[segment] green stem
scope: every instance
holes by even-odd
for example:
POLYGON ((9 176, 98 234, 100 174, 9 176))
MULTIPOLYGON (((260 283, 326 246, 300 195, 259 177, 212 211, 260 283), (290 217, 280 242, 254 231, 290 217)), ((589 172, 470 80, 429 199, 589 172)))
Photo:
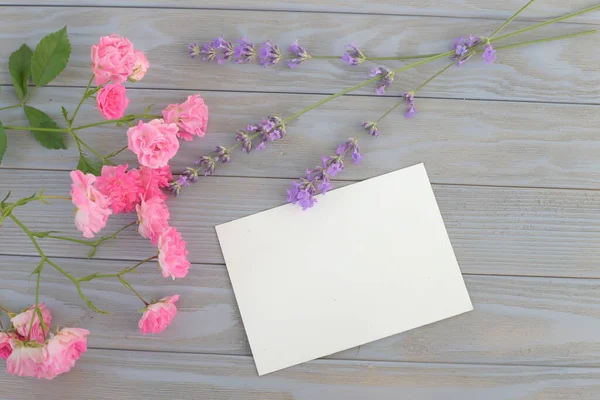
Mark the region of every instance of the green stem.
POLYGON ((106 158, 112 158, 116 156, 128 148, 128 146, 124 146, 124 147, 115 152, 109 154, 104 157, 106 158))
POLYGON ((592 34, 598 32, 595 30, 588 30, 580 32, 571 34, 552 37, 541 39, 534 40, 507 45, 495 47, 496 50, 506 49, 518 47, 533 44, 558 40, 570 38, 588 34, 592 34))
POLYGON ((596 5, 598 6, 593 6, 583 10, 552 19, 547 21, 524 28, 516 31, 493 39, 495 41, 518 35, 522 33, 542 27, 571 18, 590 12, 600 9, 600 5, 596 5))
POLYGON ((399 101, 384 113, 375 121, 377 123, 381 121, 383 119, 394 110, 405 102, 403 98, 402 100, 399 101))
MULTIPOLYGON (((374 57, 369 57, 365 56, 365 61, 374 61, 397 60, 406 60, 423 58, 427 58, 440 54, 438 53, 433 53, 431 54, 412 55, 408 56, 396 56, 374 57)), ((311 58, 316 59, 341 59, 341 56, 333 56, 327 55, 323 56, 315 55, 311 55, 311 58)))
POLYGON ((70 119, 68 124, 70 129, 72 128, 72 124, 76 117, 84 101, 88 98, 89 94, 88 92, 94 78, 93 74, 89 80, 86 86, 84 93, 71 118, 70 119))
POLYGON ((489 40, 490 39, 492 38, 508 25, 522 12, 530 5, 536 0, 531 0, 515 13, 499 27, 489 36, 489 40))
POLYGON ((68 129, 56 128, 39 128, 27 126, 28 127, 22 126, 15 126, 7 125, 3 127, 8 130, 15 130, 32 131, 53 132, 57 132, 66 133, 70 131, 68 129))
POLYGON ((150 114, 151 115, 144 114, 139 115, 132 115, 126 116, 120 119, 114 120, 107 120, 85 125, 80 126, 72 128, 73 131, 75 131, 93 127, 104 125, 114 124, 119 123, 124 123, 136 119, 149 119, 162 118, 162 115, 150 114))
POLYGON ((149 304, 140 294, 140 293, 136 291, 128 281, 120 275, 118 277, 119 281, 120 280, 124 287, 125 287, 131 290, 147 307, 149 304))
POLYGON ((9 109, 21 107, 23 106, 20 104, 16 104, 14 105, 8 106, 0 108, 0 111, 4 110, 9 109))
POLYGON ((77 279, 80 281, 90 281, 97 278, 118 278, 118 277, 134 271, 136 269, 141 265, 154 259, 158 258, 158 255, 155 255, 145 259, 130 267, 125 268, 118 273, 108 274, 104 274, 96 273, 77 279))
POLYGON ((0 307, 0 311, 2 311, 9 315, 9 317, 12 313, 8 310, 5 308, 1 306, 0 307))
POLYGON ((456 64, 455 60, 449 64, 440 70, 428 79, 415 89, 411 92, 415 93, 421 89, 437 77, 456 64))

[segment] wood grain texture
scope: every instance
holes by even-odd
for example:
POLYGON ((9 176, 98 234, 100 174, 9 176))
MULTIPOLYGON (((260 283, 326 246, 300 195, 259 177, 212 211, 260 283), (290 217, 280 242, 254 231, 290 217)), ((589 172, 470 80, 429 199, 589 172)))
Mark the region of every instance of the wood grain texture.
MULTIPOLYGON (((270 145, 268 149, 248 155, 238 151, 234 153, 233 164, 217 168, 217 175, 294 178, 319 162, 321 155, 333 152, 336 146, 351 135, 359 138, 365 157, 360 167, 351 166, 340 176, 346 179, 364 179, 421 162, 426 164, 431 181, 435 183, 582 188, 598 189, 600 180, 600 164, 593 162, 600 151, 600 143, 597 139, 600 116, 595 106, 521 103, 489 101, 457 101, 437 99, 420 99, 418 118, 407 120, 402 107, 381 123, 381 136, 374 139, 360 127, 361 121, 374 119, 394 103, 394 99, 350 96, 333 102, 313 111, 290 125, 286 139, 270 145)), ((182 143, 180 151, 172 163, 173 171, 180 171, 206 152, 210 152, 219 144, 229 146, 235 143, 235 131, 270 114, 289 115, 319 100, 323 96, 311 95, 205 92, 203 96, 209 105, 211 113, 208 134, 202 139, 182 143)), ((26 131, 9 131, 9 149, 1 166, 12 168, 72 170, 77 164, 78 152, 72 140, 68 151, 50 151, 42 147, 26 131)), ((30 103, 61 121, 60 104, 73 111, 83 89, 69 88, 41 88, 30 103)), ((127 145, 126 127, 107 126, 79 131, 83 139, 104 155, 127 145)), ((181 102, 191 91, 167 90, 130 90, 127 95, 133 100, 128 112, 141 113, 148 104, 156 104, 156 113, 170 103, 181 102)), ((76 121, 80 125, 103 121, 93 103, 86 103, 76 121)), ((20 108, 2 111, 1 117, 5 125, 28 125, 20 108)), ((138 165, 135 156, 127 150, 117 161, 138 165)), ((3 95, 13 96, 7 89, 3 95)))
MULTIPOLYGON (((348 43, 354 42, 372 55, 387 55, 399 52, 404 55, 447 51, 450 46, 449 39, 471 32, 484 35, 493 30, 498 23, 480 19, 414 17, 315 13, 254 12, 250 11, 90 8, 34 7, 23 14, 21 7, 4 7, 0 9, 5 23, 0 26, 0 63, 5 63, 10 53, 24 42, 34 46, 43 34, 63 26, 68 21, 73 49, 69 67, 53 84, 62 86, 85 85, 90 75, 89 47, 101 36, 115 31, 131 39, 139 49, 146 51, 152 67, 139 86, 150 88, 283 92, 332 93, 365 80, 372 65, 365 64, 352 69, 339 60, 326 61, 312 60, 291 71, 282 65, 272 70, 255 65, 217 65, 189 59, 186 48, 189 42, 208 40, 220 34, 232 39, 246 36, 254 41, 275 40, 284 48, 298 38, 314 54, 341 54, 348 43)), ((542 44, 527 48, 512 49, 499 55, 499 62, 491 67, 476 59, 459 69, 453 69, 424 88, 420 96, 431 97, 493 99, 587 103, 598 103, 597 89, 600 85, 600 54, 589 50, 598 42, 595 34, 571 40, 542 44)), ((439 61, 397 76, 395 85, 388 95, 398 95, 413 89, 444 65, 445 61, 439 61)), ((523 40, 539 38, 589 29, 596 25, 560 24, 522 36, 523 40)), ((9 72, 5 69, 0 72, 0 84, 10 84, 9 72)), ((357 93, 373 94, 373 86, 357 93)), ((524 23, 515 23, 510 29, 525 27, 524 23)), ((389 67, 402 65, 392 62, 389 67)))
POLYGON ((91 350, 77 364, 74 371, 49 382, 16 379, 0 374, 0 384, 7 399, 16 400, 44 397, 49 398, 123 399, 140 398, 148 399, 283 400, 326 400, 335 399, 356 400, 373 399, 377 400, 414 399, 443 400, 451 399, 474 400, 590 400, 600 397, 600 371, 596 368, 503 367, 497 366, 340 361, 323 360, 311 362, 261 377, 257 376, 251 358, 243 357, 180 354, 176 356, 166 353, 91 350))
MULTIPOLYGON (((435 192, 450 238, 463 272, 488 274, 584 277, 599 277, 600 250, 597 245, 600 235, 598 211, 600 204, 600 192, 596 191, 434 185, 435 192)), ((190 258, 197 263, 224 263, 213 226, 286 203, 285 191, 290 183, 286 179, 211 177, 204 179, 177 198, 169 200, 172 214, 172 224, 180 229, 189 244, 190 258)), ((12 189, 15 199, 30 194, 33 190, 44 187, 47 194, 64 195, 69 191, 70 178, 66 172, 38 171, 21 171, 17 174, 10 170, 0 170, 0 195, 12 189)), ((72 237, 81 237, 74 227, 71 202, 57 200, 54 205, 31 204, 16 213, 29 227, 40 231, 59 230, 72 237)), ((105 243, 98 251, 97 257, 110 259, 141 260, 151 255, 153 248, 131 228, 120 236, 119 240, 105 243)), ((37 254, 16 225, 7 221, 0 231, 0 255, 37 254)), ((46 243, 42 244, 51 255, 85 257, 88 249, 61 242, 46 243)), ((108 227, 103 231, 108 234, 134 220, 136 215, 110 217, 108 227)))
MULTIPOLYGON (((600 329, 600 280, 482 276, 476 275, 465 278, 475 311, 332 355, 328 358, 334 359, 541 365, 600 366, 600 344, 597 340, 597 333, 600 329)), ((139 273, 128 276, 128 280, 147 298, 158 298, 177 293, 182 297, 178 305, 180 314, 166 331, 159 335, 143 336, 138 332, 136 310, 142 307, 141 302, 115 279, 96 280, 83 284, 84 293, 98 306, 110 312, 109 316, 96 315, 84 305, 71 282, 48 266, 44 269, 41 298, 53 312, 53 323, 63 326, 79 326, 91 330, 89 346, 95 348, 147 350, 193 353, 251 355, 225 265, 194 264, 188 278, 173 282, 160 276, 153 263, 142 267, 139 273)), ((37 264, 37 258, 0 256, 0 263, 3 267, 3 278, 0 284, 0 304, 15 311, 26 307, 32 300, 36 283, 28 277, 37 264)), ((61 266, 79 277, 97 272, 113 273, 132 263, 96 260, 56 259, 61 266)))
MULTIPOLYGON (((527 0, 511 0, 500 2, 493 0, 431 0, 411 1, 377 0, 366 2, 362 0, 288 0, 282 1, 260 0, 229 0, 225 2, 218 0, 157 0, 86 0, 85 5, 99 7, 141 7, 145 8, 154 7, 162 8, 256 10, 268 11, 327 12, 369 14, 431 16, 443 16, 500 19, 506 19, 525 4, 527 0)), ((567 4, 560 0, 545 0, 531 6, 521 14, 520 19, 534 20, 544 18, 552 18, 595 5, 595 1, 585 0, 577 0, 567 4)), ((81 2, 77 0, 38 0, 27 2, 16 0, 1 0, 0 5, 34 6, 80 6, 81 2)), ((598 12, 573 19, 579 22, 597 22, 600 16, 598 12)))

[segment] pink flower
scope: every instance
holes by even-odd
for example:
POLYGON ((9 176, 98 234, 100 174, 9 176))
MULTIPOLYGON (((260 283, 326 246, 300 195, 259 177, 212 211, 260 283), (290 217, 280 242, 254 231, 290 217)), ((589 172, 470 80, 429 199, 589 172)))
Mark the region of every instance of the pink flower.
POLYGON ((87 330, 78 328, 63 328, 48 341, 47 348, 49 359, 48 366, 53 374, 58 375, 70 371, 80 357, 87 349, 87 336, 91 333, 87 330))
POLYGON ((208 108, 201 97, 196 94, 188 97, 184 103, 180 104, 172 104, 168 106, 162 112, 164 120, 168 123, 176 123, 179 129, 178 136, 187 141, 191 141, 196 136, 203 137, 206 132, 209 113, 208 108))
POLYGON ((43 320, 46 326, 46 332, 44 332, 43 328, 40 322, 39 317, 35 310, 35 306, 32 306, 19 314, 11 318, 11 321, 17 332, 20 335, 24 338, 41 343, 45 342, 45 333, 49 334, 49 329, 52 317, 50 312, 46 307, 44 303, 40 303, 39 308, 41 312, 43 320))
POLYGON ((53 379, 56 375, 52 369, 52 366, 49 360, 48 352, 46 346, 35 342, 24 342, 17 339, 11 339, 12 352, 6 361, 6 369, 7 373, 23 377, 32 377, 49 379, 53 379))
POLYGON ((168 221, 170 218, 170 212, 162 197, 155 196, 147 200, 142 200, 140 205, 136 206, 139 224, 138 231, 142 237, 150 239, 153 245, 157 245, 160 234, 169 228, 168 221))
POLYGON ((100 192, 109 198, 112 211, 116 214, 123 212, 128 213, 134 210, 136 206, 140 203, 144 190, 140 176, 140 172, 134 169, 127 172, 128 164, 116 166, 102 166, 101 176, 97 178, 95 185, 100 192))
POLYGON ((129 128, 127 132, 128 138, 128 148, 138 156, 138 160, 141 165, 151 168, 158 168, 166 166, 170 159, 174 157, 179 148, 179 142, 176 136, 178 129, 176 124, 164 123, 163 119, 154 119, 147 123, 139 121, 138 125, 129 128))
POLYGON ((148 200, 153 197, 159 197, 163 199, 167 199, 167 195, 161 190, 168 187, 172 179, 173 179, 170 167, 167 165, 163 167, 154 169, 142 166, 139 170, 143 188, 144 188, 144 199, 148 200))
POLYGON ((112 212, 109 208, 110 204, 109 198, 96 189, 93 185, 96 179, 95 175, 89 174, 85 174, 78 170, 69 172, 73 182, 71 186, 71 192, 72 202, 76 207, 75 222, 77 229, 83 232, 83 236, 87 238, 91 238, 105 226, 107 221, 108 217, 112 212))
POLYGON ((173 320, 177 313, 177 309, 175 304, 179 299, 179 295, 175 295, 166 297, 155 303, 151 304, 145 308, 143 315, 138 324, 138 326, 142 334, 157 333, 162 332, 173 320))
POLYGON ((108 120, 114 120, 122 118, 130 101, 126 96, 126 88, 120 84, 107 84, 99 90, 96 99, 96 104, 98 109, 104 118, 108 120))
POLYGON ((0 359, 4 359, 5 360, 11 355, 12 351, 11 341, 12 339, 16 339, 16 334, 12 333, 4 332, 0 332, 0 359))
POLYGON ((135 57, 136 55, 136 60, 134 66, 132 75, 129 76, 129 80, 135 82, 140 81, 144 77, 146 73, 149 68, 149 63, 145 55, 142 51, 134 51, 135 57))
POLYGON ((133 45, 128 39, 122 37, 117 34, 111 34, 113 35, 101 37, 99 43, 91 47, 92 72, 94 73, 96 85, 101 85, 111 80, 115 84, 124 83, 133 72, 136 61, 133 45))
POLYGON ((165 277, 171 276, 173 280, 176 278, 184 278, 187 274, 191 265, 187 258, 188 252, 186 248, 186 242, 182 240, 181 234, 179 232, 176 228, 170 227, 161 234, 158 239, 158 247, 159 251, 158 260, 162 275, 165 277))

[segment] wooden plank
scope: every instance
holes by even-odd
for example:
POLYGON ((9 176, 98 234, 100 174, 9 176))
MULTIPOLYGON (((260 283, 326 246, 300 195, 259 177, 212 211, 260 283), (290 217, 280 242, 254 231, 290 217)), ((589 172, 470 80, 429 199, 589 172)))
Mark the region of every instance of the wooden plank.
MULTIPOLYGON (((332 355, 332 359, 548 365, 600 366, 600 345, 596 334, 600 328, 600 281, 590 279, 536 278, 483 276, 464 276, 475 310, 466 314, 332 355)), ((127 278, 143 296, 159 298, 176 293, 181 295, 179 305, 180 314, 171 327, 160 335, 142 336, 137 329, 138 312, 143 304, 115 279, 96 280, 82 285, 85 294, 98 306, 110 312, 109 317, 95 314, 85 307, 71 282, 47 265, 43 273, 41 298, 52 309, 54 325, 84 327, 92 332, 89 345, 95 348, 149 350, 221 354, 250 355, 250 350, 225 266, 194 264, 187 279, 173 281, 161 277, 152 263, 127 278)), ((26 307, 34 299, 35 282, 28 276, 37 264, 37 258, 0 256, 0 263, 3 267, 3 278, 0 284, 0 305, 16 310, 26 307)), ((61 266, 79 277, 97 272, 114 273, 132 263, 95 260, 56 259, 61 266)))
MULTIPOLYGON (((474 101, 465 102, 434 99, 419 99, 420 115, 412 120, 404 119, 403 108, 389 116, 381 125, 381 136, 373 139, 360 127, 361 121, 374 119, 394 103, 393 99, 351 96, 333 102, 313 111, 288 127, 289 136, 261 152, 254 152, 248 156, 236 151, 232 164, 217 169, 217 175, 294 178, 319 162, 321 155, 333 152, 336 146, 350 136, 359 137, 365 158, 360 167, 349 166, 340 177, 347 179, 363 179, 420 162, 425 162, 432 183, 583 188, 600 188, 600 164, 591 162, 600 151, 597 133, 600 117, 596 106, 474 101)), ((255 94, 204 92, 204 96, 211 110, 209 132, 204 139, 191 142, 183 142, 179 154, 172 162, 173 170, 179 171, 219 144, 229 146, 235 143, 235 131, 270 114, 290 115, 322 98, 314 95, 255 94)), ((50 151, 41 147, 27 131, 9 132, 9 149, 3 161, 3 167, 41 169, 73 169, 77 164, 78 153, 72 142, 68 151, 50 151)), ((71 88, 41 88, 31 103, 61 121, 60 104, 74 109, 82 90, 71 88)), ((107 154, 127 144, 126 127, 111 126, 80 131, 83 139, 103 154, 107 154)), ((155 103, 157 112, 169 103, 180 102, 192 91, 154 91, 129 89, 128 96, 133 100, 128 112, 141 113, 148 104, 155 103)), ((87 124, 103 120, 92 103, 85 103, 76 124, 87 124)), ((20 109, 4 110, 0 116, 5 125, 28 125, 20 109)), ((137 165, 134 155, 127 151, 117 160, 137 165)))
MULTIPOLYGON (((433 185, 454 248, 463 272, 486 274, 583 277, 600 277, 598 268, 600 253, 597 244, 600 238, 599 221, 600 191, 433 185)), ((180 229, 189 244, 190 258, 198 263, 224 263, 214 229, 216 225, 285 203, 288 180, 214 177, 205 179, 176 199, 169 200, 172 214, 172 224, 180 229)), ((10 170, 0 170, 0 186, 2 194, 11 189, 16 198, 31 194, 33 190, 45 187, 46 194, 63 195, 68 193, 70 181, 67 173, 46 171, 22 171, 16 174, 10 170)), ((31 204, 16 213, 32 229, 43 231, 58 230, 75 237, 81 235, 74 229, 72 213, 73 206, 67 201, 56 201, 54 205, 31 204)), ((109 259, 138 260, 146 258, 155 250, 131 228, 120 236, 119 241, 107 242, 98 250, 97 257, 109 259)), ((12 222, 6 221, 0 232, 0 254, 36 254, 28 240, 12 222)), ((88 249, 67 243, 43 242, 43 246, 51 255, 85 257, 88 249)), ((108 227, 103 231, 107 234, 136 219, 134 215, 110 217, 108 227)))
MULTIPOLYGON (((10 53, 24 42, 34 45, 44 33, 58 28, 68 21, 73 47, 70 66, 53 84, 66 86, 85 85, 90 75, 89 47, 102 35, 117 32, 130 38, 138 48, 147 52, 152 68, 139 86, 150 88, 181 88, 201 90, 217 90, 322 93, 332 93, 366 79, 371 64, 351 69, 339 60, 325 61, 313 60, 292 71, 286 67, 267 69, 257 66, 207 64, 187 58, 188 42, 208 40, 220 33, 232 39, 244 36, 256 41, 274 39, 285 47, 298 38, 311 53, 323 55, 340 54, 348 43, 353 42, 375 55, 428 53, 449 50, 450 39, 471 32, 485 35, 497 25, 497 21, 474 19, 316 13, 297 13, 208 10, 124 9, 87 7, 81 8, 28 8, 24 15, 21 7, 4 7, 0 10, 6 22, 0 26, 0 63, 5 63, 10 53), (36 30, 28 29, 35 24, 36 30)), ((534 101, 598 103, 596 89, 600 84, 600 54, 588 51, 596 45, 597 36, 589 35, 574 40, 547 43, 528 48, 512 49, 501 55, 498 64, 491 66, 475 60, 462 68, 453 69, 422 90, 421 95, 432 97, 491 99, 512 99, 534 101)), ((396 77, 396 85, 389 95, 397 95, 414 88, 440 68, 446 62, 442 60, 396 77)), ((580 24, 560 24, 524 35, 523 40, 574 32, 593 27, 580 24)), ((0 72, 0 84, 10 84, 9 72, 5 69, 0 72)), ((525 27, 524 23, 515 23, 510 29, 525 27)), ((358 93, 374 93, 372 86, 358 93)), ((401 64, 390 63, 391 68, 401 64)))
POLYGON ((340 361, 315 361, 261 377, 257 376, 251 357, 240 357, 142 352, 91 350, 77 363, 73 371, 50 382, 18 379, 0 374, 0 384, 11 400, 43 397, 47 399, 79 398, 94 399, 128 399, 133 398, 156 399, 182 399, 299 400, 340 399, 353 400, 376 399, 424 399, 503 400, 507 399, 524 400, 543 399, 547 400, 594 399, 600 396, 600 370, 593 368, 506 367, 477 365, 396 363, 340 361))
MULTIPOLYGON (((417 2, 399 2, 391 0, 381 0, 365 2, 361 0, 288 0, 275 2, 270 0, 172 0, 166 2, 162 0, 104 0, 88 0, 85 5, 99 7, 173 8, 196 9, 221 9, 242 10, 316 12, 331 12, 369 14, 466 17, 477 18, 506 19, 525 4, 525 0, 510 0, 502 2, 495 0, 424 0, 417 2)), ((547 0, 540 4, 534 4, 521 14, 520 19, 531 20, 545 18, 551 18, 595 5, 594 1, 580 0, 567 4, 559 0, 547 0)), ((43 6, 53 5, 58 6, 78 6, 82 3, 77 0, 37 0, 28 2, 0 0, 0 5, 32 6, 36 5, 43 6)), ((580 22, 597 22, 600 15, 595 13, 573 19, 580 22)))

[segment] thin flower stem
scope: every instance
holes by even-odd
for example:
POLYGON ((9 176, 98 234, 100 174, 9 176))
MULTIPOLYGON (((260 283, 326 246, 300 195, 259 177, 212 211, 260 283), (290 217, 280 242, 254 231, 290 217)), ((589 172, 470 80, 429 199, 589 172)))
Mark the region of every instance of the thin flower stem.
MULTIPOLYGON (((412 55, 408 56, 394 56, 374 57, 370 57, 366 56, 364 61, 374 61, 397 60, 406 60, 424 58, 428 58, 439 54, 441 53, 433 53, 431 54, 412 55)), ((311 55, 310 59, 311 58, 316 59, 340 59, 341 61, 341 56, 325 56, 311 55)))
POLYGON ((449 64, 440 70, 428 79, 425 81, 411 92, 415 93, 421 89, 437 77, 456 64, 455 60, 449 64))
POLYGON ((377 123, 381 121, 383 119, 394 110, 405 102, 404 99, 402 99, 399 101, 384 113, 375 121, 377 123))
POLYGON ((492 38, 508 25, 521 13, 530 5, 536 0, 531 0, 515 13, 499 27, 489 36, 489 40, 490 39, 492 38))
POLYGON ((125 150, 128 149, 128 146, 124 146, 124 147, 115 152, 109 154, 104 157, 106 158, 112 158, 116 156, 125 150))
POLYGON ((9 315, 9 317, 12 313, 7 309, 1 306, 0 307, 0 311, 2 311, 9 315))
POLYGON ((140 115, 132 115, 126 116, 120 119, 114 120, 107 120, 94 123, 75 127, 71 130, 75 131, 84 129, 98 126, 105 125, 120 123, 125 123, 131 120, 138 119, 149 119, 162 118, 162 115, 154 114, 142 114, 140 115))
POLYGON ((140 294, 140 293, 136 291, 128 281, 120 275, 118 277, 119 281, 120 280, 124 287, 125 287, 131 290, 147 307, 149 304, 140 294))
POLYGON ((68 124, 70 129, 72 128, 72 124, 76 117, 84 101, 88 98, 89 94, 88 92, 94 78, 94 75, 92 75, 89 80, 86 86, 84 93, 71 118, 70 119, 68 124))
POLYGON ((596 5, 598 6, 593 6, 580 11, 569 14, 559 17, 537 24, 518 30, 509 34, 506 34, 502 36, 494 38, 493 41, 495 41, 503 39, 524 33, 528 31, 536 29, 545 26, 558 22, 600 9, 600 5, 596 5))
POLYGON ((69 130, 65 128, 66 129, 60 128, 39 128, 27 126, 18 126, 6 125, 3 127, 7 130, 14 130, 31 131, 52 132, 58 132, 65 133, 69 132, 69 130))
POLYGON ((527 45, 558 40, 564 39, 571 38, 583 35, 596 33, 596 30, 589 30, 571 34, 552 37, 541 39, 534 40, 507 45, 494 47, 496 50, 513 48, 527 45))
POLYGON ((20 104, 17 104, 13 105, 0 108, 0 111, 14 108, 22 107, 22 105, 20 104))
POLYGON ((130 267, 125 268, 117 273, 109 274, 105 274, 95 273, 78 279, 80 282, 85 281, 90 281, 94 279, 101 278, 118 278, 118 277, 134 271, 140 266, 147 262, 158 258, 158 255, 154 255, 141 261, 134 265, 130 267))

